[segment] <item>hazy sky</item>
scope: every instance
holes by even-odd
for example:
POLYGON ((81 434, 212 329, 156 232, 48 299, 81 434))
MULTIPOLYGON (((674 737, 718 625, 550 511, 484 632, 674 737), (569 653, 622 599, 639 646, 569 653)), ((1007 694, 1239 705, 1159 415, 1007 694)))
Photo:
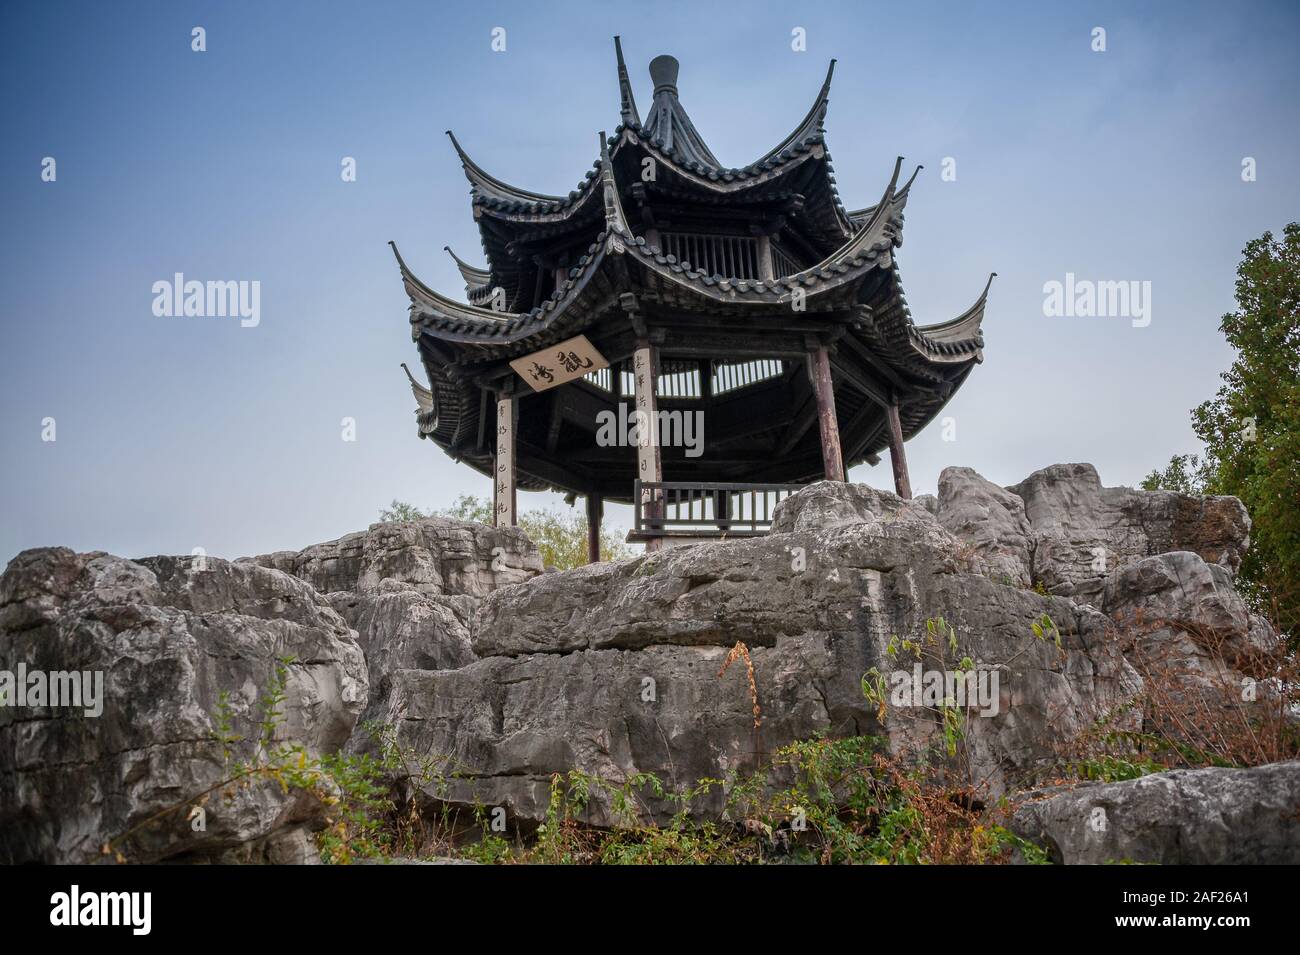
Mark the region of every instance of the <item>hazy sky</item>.
MULTIPOLYGON (((1297 148, 1300 144, 1300 4, 782 3, 598 3, 14 3, 0 5, 0 303, 0 562, 26 547, 57 544, 126 555, 205 552, 230 557, 302 546, 365 527, 392 498, 445 507, 461 492, 488 494, 488 481, 416 437, 412 397, 398 363, 417 359, 389 238, 428 284, 458 294, 462 287, 442 245, 482 261, 465 180, 443 131, 449 128, 488 171, 537 192, 567 193, 597 157, 597 133, 619 123, 612 36, 621 33, 640 106, 650 104, 649 59, 670 52, 681 60, 680 97, 715 154, 727 165, 747 164, 779 141, 804 116, 831 57, 838 58, 827 129, 839 187, 850 208, 877 200, 898 154, 926 167, 911 194, 900 264, 914 319, 923 325, 955 316, 976 297, 989 271, 998 271, 985 320, 986 358, 948 407, 958 440, 945 443, 936 424, 908 444, 916 491, 933 491, 943 466, 968 465, 1004 485, 1054 461, 1093 461, 1107 484, 1133 483, 1172 454, 1195 448, 1187 411, 1214 392, 1231 356, 1216 326, 1232 303, 1235 264, 1246 241, 1300 216, 1297 148), (155 317, 152 285, 179 272, 196 279, 260 281, 260 325, 244 329, 237 319, 155 317), (1151 282, 1151 319, 1045 317, 1043 285, 1070 272, 1080 279, 1151 282), (357 159, 357 182, 341 181, 344 156, 357 159), (193 27, 206 28, 207 52, 191 51, 193 27), (506 28, 506 52, 492 52, 491 29, 506 28), (1242 158, 1254 157, 1258 181, 1242 182, 1242 158), (793 28, 806 29, 807 52, 791 50, 793 28), (342 418, 356 419, 356 442, 342 441, 342 418), (57 180, 42 182, 43 158, 55 158, 57 180), (956 180, 941 181, 943 157, 955 159, 956 180), (1106 52, 1091 50, 1096 26, 1106 29, 1106 52), (45 418, 54 418, 56 441, 41 440, 45 418)), ((855 468, 852 479, 891 488, 888 458, 878 468, 855 468)), ((558 495, 521 495, 521 508, 558 503, 558 495)))

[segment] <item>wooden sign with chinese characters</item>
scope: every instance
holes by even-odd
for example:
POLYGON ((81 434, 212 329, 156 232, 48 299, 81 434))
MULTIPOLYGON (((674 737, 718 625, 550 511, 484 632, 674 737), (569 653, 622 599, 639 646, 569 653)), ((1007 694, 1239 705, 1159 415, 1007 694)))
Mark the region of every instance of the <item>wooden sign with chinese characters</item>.
POLYGON ((608 367, 608 362, 582 334, 548 348, 510 362, 511 366, 537 393, 579 378, 595 370, 608 367))
MULTIPOLYGON (((654 387, 655 363, 649 342, 640 341, 634 352, 634 385, 637 419, 637 444, 638 476, 643 482, 662 482, 662 471, 659 442, 657 406, 654 387)), ((641 504, 650 518, 662 517, 662 490, 643 488, 641 504)), ((657 550, 660 542, 656 540, 647 543, 647 551, 657 550)))

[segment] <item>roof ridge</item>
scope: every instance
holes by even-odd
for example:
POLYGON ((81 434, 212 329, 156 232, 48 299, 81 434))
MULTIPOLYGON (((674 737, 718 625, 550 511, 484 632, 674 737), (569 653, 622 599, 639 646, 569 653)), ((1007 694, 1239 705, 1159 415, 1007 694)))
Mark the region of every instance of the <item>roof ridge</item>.
POLYGON ((831 58, 826 76, 817 96, 805 117, 777 146, 749 165, 754 166, 770 160, 798 142, 803 142, 812 135, 821 136, 825 131, 824 124, 829 101, 829 96, 836 59, 831 58))
POLYGON ((614 40, 617 64, 617 70, 620 92, 620 111, 623 122, 640 125, 640 119, 622 50, 620 37, 615 35, 614 40))
POLYGON ((498 197, 513 201, 525 200, 535 202, 561 202, 564 197, 534 192, 514 186, 493 176, 472 160, 461 146, 451 130, 446 130, 446 134, 451 140, 461 162, 464 171, 472 186, 478 189, 498 193, 498 197))

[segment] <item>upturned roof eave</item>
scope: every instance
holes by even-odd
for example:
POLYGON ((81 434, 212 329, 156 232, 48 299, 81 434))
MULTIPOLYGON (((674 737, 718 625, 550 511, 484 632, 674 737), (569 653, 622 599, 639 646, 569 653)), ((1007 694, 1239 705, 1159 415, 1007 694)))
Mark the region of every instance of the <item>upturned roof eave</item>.
POLYGON ((443 248, 454 261, 466 287, 467 294, 471 294, 475 291, 484 288, 489 284, 491 277, 489 270, 471 265, 460 258, 448 245, 443 248))
POLYGON ((614 178, 610 150, 603 147, 600 180, 606 204, 605 229, 561 288, 545 304, 526 313, 501 313, 456 302, 432 292, 410 272, 398 257, 412 302, 412 324, 444 341, 492 345, 511 345, 542 332, 565 312, 566 305, 604 263, 607 252, 627 253, 636 264, 711 301, 736 305, 789 306, 799 288, 806 300, 835 289, 875 268, 889 268, 896 239, 892 218, 906 199, 896 188, 901 159, 874 216, 838 252, 808 269, 774 280, 745 280, 709 275, 681 263, 630 232, 614 178))
MULTIPOLYGON (((614 154, 627 142, 641 142, 680 173, 704 187, 726 192, 754 185, 750 180, 763 179, 763 174, 797 159, 811 146, 822 142, 830 88, 836 61, 831 59, 824 82, 806 115, 790 134, 756 161, 741 167, 725 167, 713 156, 674 94, 668 103, 674 124, 673 132, 680 134, 687 149, 667 145, 653 119, 643 124, 637 110, 622 51, 620 37, 614 37, 620 93, 620 125, 615 131, 614 154), (632 131, 634 136, 619 135, 632 131)), ((475 194, 475 199, 488 213, 504 218, 519 216, 564 217, 572 214, 572 207, 595 189, 595 176, 591 172, 566 196, 549 195, 518 187, 493 176, 470 158, 450 131, 447 131, 475 194)))
POLYGON ((828 110, 829 96, 836 60, 832 59, 829 64, 826 76, 819 92, 811 108, 797 127, 775 147, 755 162, 749 165, 754 166, 770 160, 797 143, 806 141, 812 137, 825 135, 825 118, 828 110))

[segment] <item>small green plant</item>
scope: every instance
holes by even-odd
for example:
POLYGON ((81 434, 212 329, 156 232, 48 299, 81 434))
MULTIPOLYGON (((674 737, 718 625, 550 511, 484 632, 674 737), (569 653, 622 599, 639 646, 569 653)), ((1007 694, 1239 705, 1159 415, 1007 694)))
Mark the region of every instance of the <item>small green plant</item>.
POLYGON ((1043 613, 1039 619, 1032 622, 1031 629, 1036 639, 1043 641, 1048 640, 1052 641, 1058 650, 1062 650, 1062 643, 1060 630, 1052 619, 1047 613, 1043 613))

